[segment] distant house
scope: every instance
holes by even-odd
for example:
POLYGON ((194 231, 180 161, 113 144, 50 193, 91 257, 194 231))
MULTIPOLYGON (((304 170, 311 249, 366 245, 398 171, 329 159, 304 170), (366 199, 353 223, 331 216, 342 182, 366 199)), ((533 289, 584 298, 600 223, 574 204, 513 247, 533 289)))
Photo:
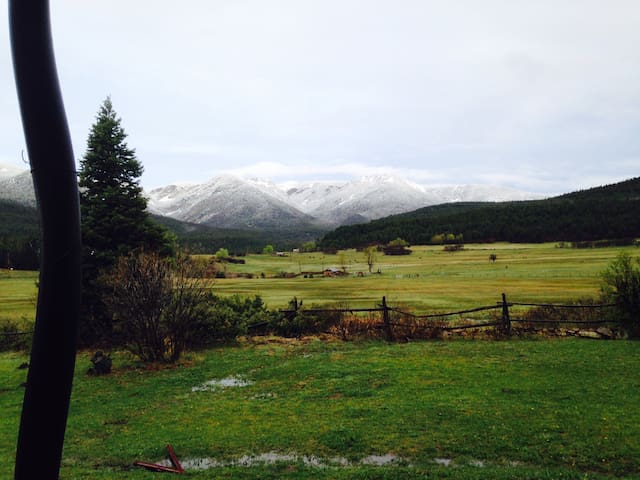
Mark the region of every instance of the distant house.
POLYGON ((325 277, 331 277, 346 276, 349 274, 343 270, 334 267, 330 267, 330 268, 325 269, 323 273, 325 277))

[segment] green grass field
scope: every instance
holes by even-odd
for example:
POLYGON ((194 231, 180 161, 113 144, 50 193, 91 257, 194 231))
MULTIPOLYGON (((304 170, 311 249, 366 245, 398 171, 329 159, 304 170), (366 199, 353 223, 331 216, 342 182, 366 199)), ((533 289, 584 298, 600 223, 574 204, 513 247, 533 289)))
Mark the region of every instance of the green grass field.
MULTIPOLYGON (((640 478, 640 395, 638 343, 629 341, 545 340, 416 342, 405 344, 328 342, 312 339, 288 342, 262 338, 261 343, 246 343, 189 354, 180 365, 169 368, 150 368, 136 363, 123 354, 114 353, 114 373, 105 377, 88 377, 89 353, 79 354, 61 474, 62 479, 152 479, 162 475, 131 466, 135 460, 158 462, 166 458, 165 445, 170 442, 187 469, 186 478, 391 479, 417 478, 498 479, 569 479, 640 478), (246 386, 205 389, 206 381, 240 379, 246 386), (270 465, 250 460, 260 456, 276 463, 270 465), (199 470, 215 461, 218 467, 199 470), (370 463, 392 461, 379 467, 370 463)), ((11 478, 25 372, 16 367, 27 358, 23 354, 3 353, 0 362, 0 478, 11 478)))
MULTIPOLYGON (((414 246, 412 255, 390 257, 379 254, 373 268, 374 274, 369 275, 363 252, 347 250, 335 255, 317 253, 289 254, 285 257, 262 255, 247 255, 245 265, 227 264, 227 273, 252 273, 254 278, 234 278, 216 279, 212 287, 217 294, 251 296, 260 295, 270 308, 284 308, 294 296, 308 305, 347 304, 354 308, 368 308, 380 303, 382 296, 386 296, 390 305, 412 308, 418 312, 451 311, 496 303, 504 291, 510 301, 541 302, 560 302, 598 296, 600 283, 599 275, 623 248, 577 249, 562 249, 553 244, 499 244, 467 245, 463 252, 450 253, 437 246, 414 246), (317 275, 312 278, 274 278, 282 273, 318 272, 330 267, 343 268, 350 274, 346 277, 327 278, 317 275), (489 261, 490 254, 497 255, 497 262, 489 261), (358 277, 357 272, 363 272, 366 276, 358 277)), ((0 318, 33 319, 35 315, 36 273, 0 270, 0 318)), ((640 254, 638 248, 628 247, 627 251, 636 256, 640 254)))
MULTIPOLYGON (((308 304, 348 303, 351 307, 370 307, 379 302, 384 295, 390 304, 411 307, 420 311, 448 311, 496 303, 504 291, 511 301, 532 301, 559 302, 598 295, 600 282, 599 274, 618 253, 620 248, 591 249, 585 250, 556 248, 555 244, 493 244, 489 245, 467 245, 464 251, 452 253, 443 251, 443 247, 415 246, 411 255, 390 257, 380 254, 373 268, 378 274, 369 275, 363 253, 351 249, 332 256, 320 253, 294 254, 284 257, 247 255, 245 265, 227 265, 228 272, 253 273, 254 279, 238 278, 216 279, 213 289, 220 294, 260 295, 271 308, 283 308, 294 295, 308 304), (312 278, 271 278, 281 272, 295 273, 317 271, 330 267, 342 268, 346 267, 349 277, 325 278, 317 275, 312 278), (497 261, 491 262, 488 257, 492 254, 497 255, 497 261), (366 276, 358 277, 356 272, 365 272, 366 276), (267 278, 259 278, 263 272, 267 278)), ((638 249, 630 247, 631 255, 636 254, 638 249)))
POLYGON ((37 291, 36 284, 38 277, 37 272, 13 271, 0 269, 0 319, 10 319, 16 321, 23 321, 32 322, 35 317, 35 311, 37 291))

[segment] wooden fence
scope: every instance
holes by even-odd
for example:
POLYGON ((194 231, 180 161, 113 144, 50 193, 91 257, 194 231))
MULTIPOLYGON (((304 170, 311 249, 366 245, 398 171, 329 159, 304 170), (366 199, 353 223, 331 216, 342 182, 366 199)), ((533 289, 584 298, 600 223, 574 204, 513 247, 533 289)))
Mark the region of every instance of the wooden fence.
POLYGON ((604 310, 615 306, 615 304, 561 304, 508 302, 504 292, 500 301, 493 305, 482 306, 464 310, 442 313, 433 313, 420 315, 390 306, 384 296, 377 308, 315 308, 307 309, 302 307, 302 303, 295 298, 292 302, 292 308, 280 310, 285 317, 292 319, 301 313, 310 315, 337 314, 380 313, 381 322, 372 324, 372 328, 381 329, 385 332, 386 338, 391 341, 396 339, 395 331, 402 328, 419 329, 436 329, 440 331, 456 331, 470 329, 478 329, 492 327, 502 336, 511 336, 513 324, 526 324, 531 327, 538 325, 587 328, 605 324, 617 324, 613 320, 605 318, 603 314, 604 310), (520 308, 524 307, 528 308, 551 309, 557 314, 558 310, 567 309, 598 312, 603 316, 597 319, 589 318, 594 315, 585 315, 583 319, 553 318, 538 318, 513 316, 514 307, 520 308), (463 323, 457 324, 446 322, 448 318, 496 310, 491 319, 475 320, 467 317, 463 323), (412 323, 402 322, 403 318, 412 320, 412 323))
MULTIPOLYGON (((512 324, 527 324, 531 329, 540 326, 586 328, 608 324, 617 326, 617 322, 608 319, 604 313, 605 309, 612 308, 616 304, 560 304, 509 302, 503 292, 501 299, 493 305, 481 306, 469 309, 443 313, 417 314, 390 306, 384 296, 377 307, 369 308, 302 308, 302 302, 294 298, 289 309, 278 310, 291 324, 301 314, 313 316, 330 315, 340 317, 345 314, 357 315, 362 313, 379 314, 380 321, 367 323, 369 328, 384 332, 384 336, 390 341, 411 336, 406 334, 406 331, 448 332, 475 329, 494 328, 497 335, 508 337, 512 335, 512 324), (535 318, 530 315, 520 316, 524 309, 546 309, 552 311, 555 318, 535 318), (584 312, 591 311, 591 315, 584 315, 580 318, 559 318, 559 310, 575 310, 584 312), (481 312, 495 312, 486 317, 479 319, 468 316, 481 312), (467 316, 457 324, 451 318, 467 316), (599 312, 601 318, 593 318, 593 312, 599 312)), ((25 332, 0 332, 0 338, 20 337, 32 334, 32 330, 25 332)), ((269 322, 247 325, 250 333, 270 328, 269 322)), ((298 334, 305 333, 305 325, 300 325, 297 329, 298 334)))

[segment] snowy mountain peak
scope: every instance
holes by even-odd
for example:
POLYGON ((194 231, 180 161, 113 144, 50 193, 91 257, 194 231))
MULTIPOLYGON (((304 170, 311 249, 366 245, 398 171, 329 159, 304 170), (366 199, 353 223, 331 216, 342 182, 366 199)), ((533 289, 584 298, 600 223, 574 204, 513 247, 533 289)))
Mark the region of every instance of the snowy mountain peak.
POLYGON ((426 191, 425 187, 416 183, 410 181, 405 178, 395 175, 388 174, 384 175, 364 176, 360 178, 360 182, 364 184, 380 185, 381 184, 390 185, 394 185, 400 188, 410 188, 422 192, 426 191))
POLYGON ((431 205, 456 201, 496 201, 541 198, 535 195, 493 186, 474 186, 470 185, 428 188, 394 175, 381 175, 365 176, 353 181, 339 182, 320 181, 314 182, 288 182, 277 185, 270 181, 256 178, 245 180, 229 175, 224 175, 197 186, 171 186, 149 192, 149 207, 159 213, 183 220, 237 227, 255 226, 275 219, 286 224, 291 221, 319 222, 334 226, 346 223, 362 222, 431 205))
MULTIPOLYGON (((221 175, 200 184, 175 184, 153 189, 147 193, 149 209, 153 212, 180 220, 217 226, 223 228, 299 228, 303 226, 316 226, 333 227, 343 224, 367 221, 436 204, 463 201, 500 201, 538 199, 543 196, 489 185, 470 185, 425 187, 394 175, 372 175, 349 181, 288 182, 276 184, 268 180, 254 178, 249 180, 230 175, 221 175)), ((36 205, 30 172, 24 171, 16 175, 0 178, 0 198, 36 205)))
POLYGON ((16 176, 22 173, 26 172, 26 169, 17 167, 9 164, 0 163, 0 179, 3 179, 16 176))

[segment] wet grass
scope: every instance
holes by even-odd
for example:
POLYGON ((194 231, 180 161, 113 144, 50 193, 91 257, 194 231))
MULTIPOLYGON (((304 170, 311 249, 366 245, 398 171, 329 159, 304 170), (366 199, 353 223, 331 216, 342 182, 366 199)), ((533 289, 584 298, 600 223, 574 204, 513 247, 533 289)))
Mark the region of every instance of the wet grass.
MULTIPOLYGON (((640 365, 637 342, 573 340, 456 341, 397 344, 262 339, 260 343, 246 343, 189 354, 183 363, 172 368, 143 366, 116 352, 114 374, 106 377, 90 377, 84 373, 89 364, 89 353, 79 355, 63 463, 62 478, 158 478, 155 474, 131 466, 135 459, 156 462, 166 458, 165 445, 171 442, 180 458, 211 458, 228 462, 246 455, 275 454, 317 457, 326 462, 339 457, 351 466, 312 467, 299 460, 279 462, 272 465, 234 466, 187 472, 187 478, 391 478, 550 478, 639 478, 640 470, 640 382, 637 375, 640 365), (192 391, 209 380, 239 378, 251 382, 239 387, 192 391), (393 454, 399 461, 387 466, 361 465, 366 456, 393 454)), ((16 368, 26 358, 17 354, 1 354, 0 359, 0 478, 10 478, 25 371, 16 368)))

